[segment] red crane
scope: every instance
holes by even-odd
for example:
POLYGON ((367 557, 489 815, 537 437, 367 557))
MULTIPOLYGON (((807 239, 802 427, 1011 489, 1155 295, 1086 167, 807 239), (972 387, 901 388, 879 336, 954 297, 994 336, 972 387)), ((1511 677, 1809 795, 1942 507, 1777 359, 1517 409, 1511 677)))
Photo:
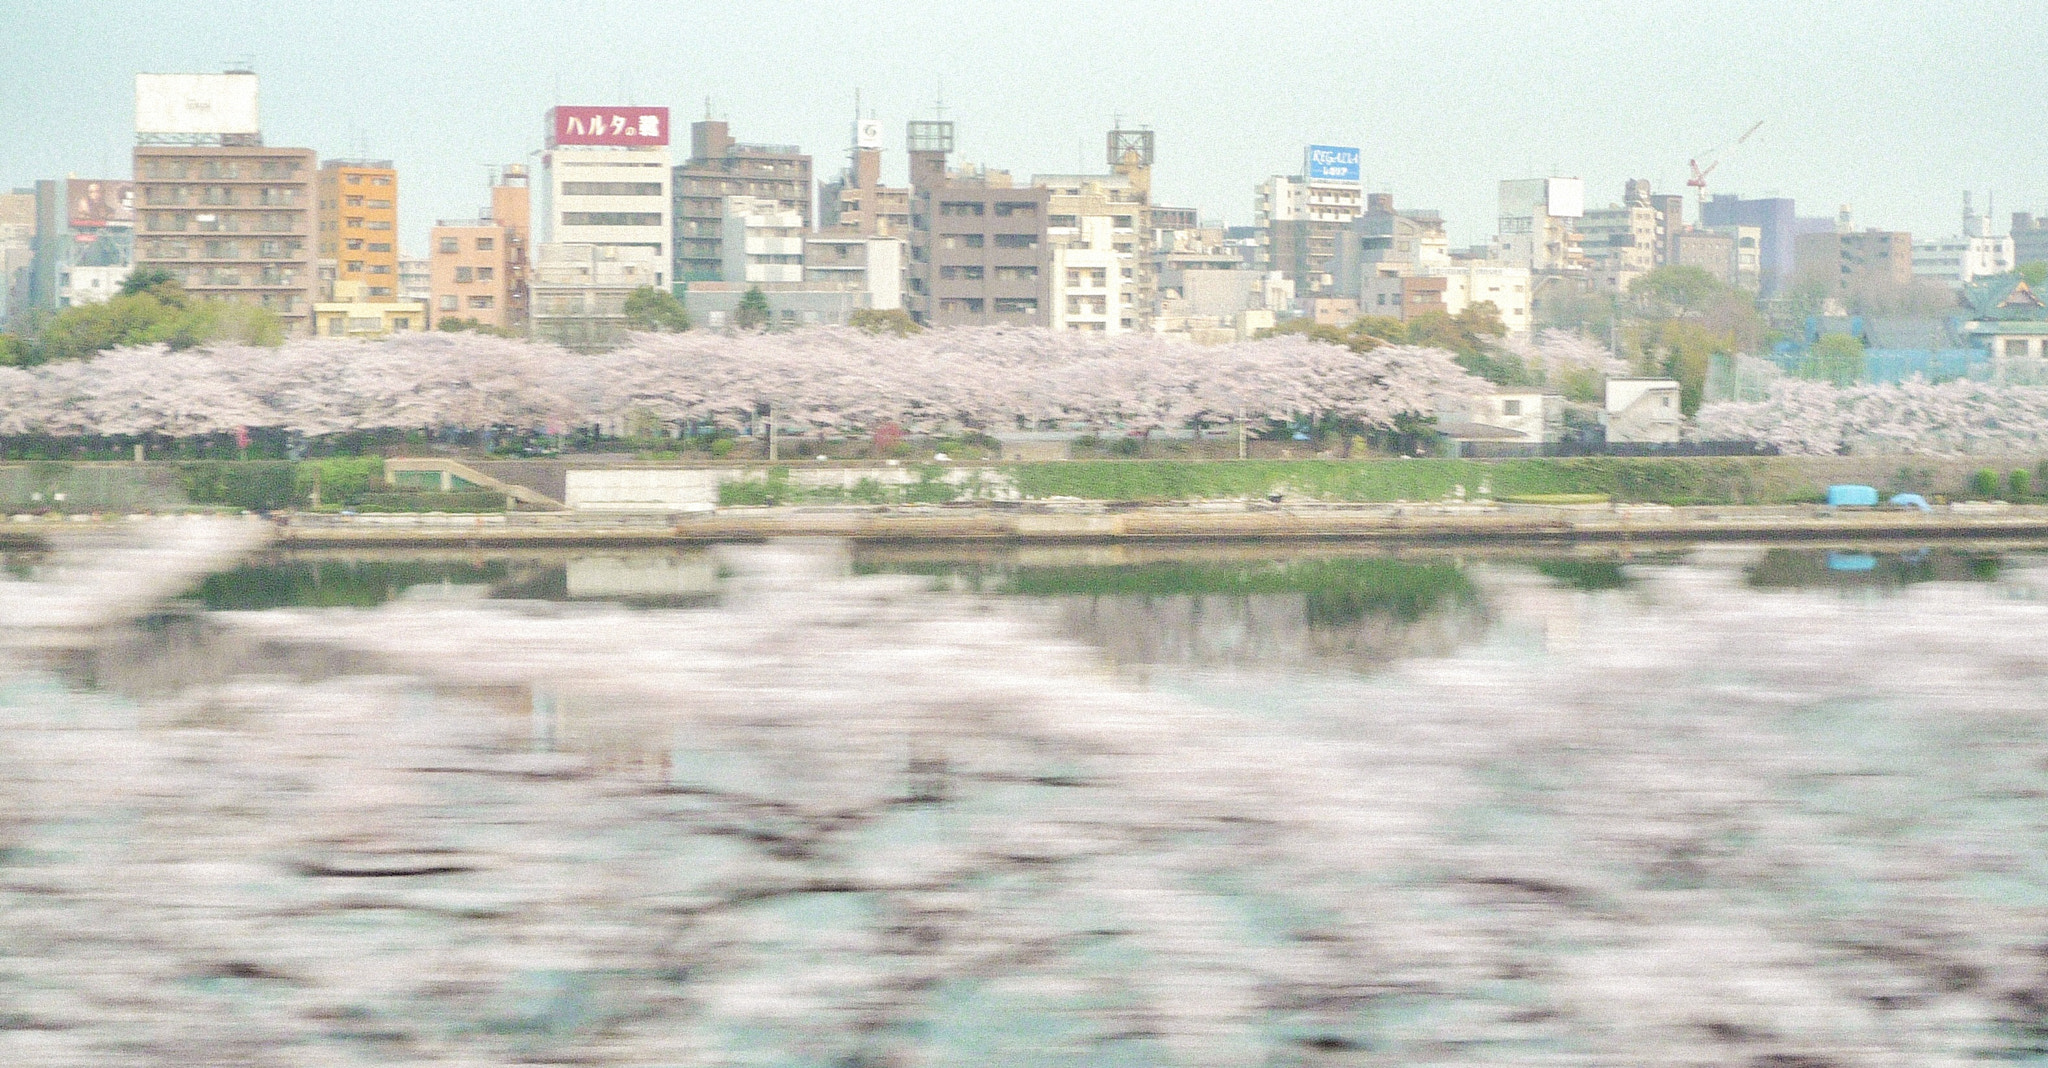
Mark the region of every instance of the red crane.
POLYGON ((1759 120, 1736 140, 1703 155, 1711 162, 1703 169, 1697 159, 1689 160, 1691 176, 1685 184, 1698 190, 1698 201, 1703 205, 1706 200, 1706 179, 1721 162, 1718 157, 1723 153, 1747 141, 1763 124, 1763 120, 1759 120))

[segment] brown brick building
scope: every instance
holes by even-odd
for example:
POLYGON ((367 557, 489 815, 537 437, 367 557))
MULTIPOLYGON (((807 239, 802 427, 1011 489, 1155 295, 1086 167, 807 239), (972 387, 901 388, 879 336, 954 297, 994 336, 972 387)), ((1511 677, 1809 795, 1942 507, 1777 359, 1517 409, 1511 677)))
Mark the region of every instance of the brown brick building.
POLYGON ((194 296, 259 305, 278 313, 290 333, 310 333, 311 307, 318 295, 315 235, 315 154, 311 149, 232 145, 146 145, 134 149, 137 213, 135 260, 136 268, 161 268, 174 274, 194 296))

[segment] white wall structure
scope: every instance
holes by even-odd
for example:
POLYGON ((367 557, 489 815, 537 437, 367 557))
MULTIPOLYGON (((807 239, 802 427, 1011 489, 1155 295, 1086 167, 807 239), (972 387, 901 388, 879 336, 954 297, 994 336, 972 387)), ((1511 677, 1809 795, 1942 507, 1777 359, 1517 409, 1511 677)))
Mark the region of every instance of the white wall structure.
POLYGON ((672 264, 671 171, 667 146, 639 148, 615 147, 557 148, 544 152, 537 210, 533 218, 535 244, 581 244, 616 249, 650 250, 661 264, 651 285, 667 287, 672 264))

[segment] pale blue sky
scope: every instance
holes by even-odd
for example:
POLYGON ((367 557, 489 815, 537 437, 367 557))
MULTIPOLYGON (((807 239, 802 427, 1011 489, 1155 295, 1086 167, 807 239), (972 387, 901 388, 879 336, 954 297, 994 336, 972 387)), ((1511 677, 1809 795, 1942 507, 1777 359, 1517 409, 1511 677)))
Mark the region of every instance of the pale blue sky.
POLYGON ((1624 178, 1643 177, 1682 193, 1686 159, 1766 122, 1713 176, 1715 191, 1795 196, 1809 216, 1852 204, 1858 223, 1943 235, 1957 230, 1961 190, 1995 191, 2001 230, 2010 209, 2048 211, 2048 141, 2037 47, 2048 38, 2048 3, 1708 0, 1390 0, 1250 3, 1156 0, 1068 3, 578 2, 187 0, 0 0, 0 187, 52 176, 127 176, 135 71, 211 71, 248 58, 261 76, 267 142, 398 161, 405 246, 418 252, 435 217, 470 217, 484 198, 485 166, 524 159, 540 142, 543 111, 552 104, 666 103, 681 123, 701 115, 707 95, 741 140, 802 144, 827 177, 842 163, 856 88, 890 131, 885 176, 900 180, 902 122, 929 115, 938 87, 959 127, 961 158, 1026 174, 1100 168, 1103 134, 1116 116, 1158 131, 1157 196, 1237 223, 1250 222, 1253 183, 1298 168, 1304 143, 1361 144, 1368 187, 1392 192, 1401 206, 1442 208, 1458 243, 1480 240, 1494 227, 1496 181, 1556 172, 1587 178, 1591 204, 1618 199, 1624 178))

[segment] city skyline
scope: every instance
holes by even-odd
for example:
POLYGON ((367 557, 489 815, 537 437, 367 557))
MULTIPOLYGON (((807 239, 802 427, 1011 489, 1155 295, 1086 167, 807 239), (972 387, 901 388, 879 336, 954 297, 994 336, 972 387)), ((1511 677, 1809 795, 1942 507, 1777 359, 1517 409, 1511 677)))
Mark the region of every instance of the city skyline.
MULTIPOLYGON (((474 34, 376 37, 372 30, 433 17, 437 5, 356 4, 346 12, 277 12, 262 4, 143 1, 116 25, 43 0, 28 0, 9 21, 2 85, 18 119, 0 132, 0 188, 55 176, 126 178, 132 141, 132 78, 135 71, 218 70, 246 61, 262 76, 266 143, 395 160, 404 179, 400 240, 417 255, 435 219, 473 216, 489 166, 529 160, 549 105, 635 103, 671 106, 679 127, 712 108, 742 140, 798 144, 816 159, 821 181, 839 170, 858 93, 888 131, 884 179, 901 181, 903 123, 932 115, 940 93, 960 132, 958 160, 1029 174, 1102 170, 1101 135, 1115 123, 1158 131, 1157 199, 1236 224, 1250 223, 1255 182, 1297 170, 1306 143, 1361 145, 1365 187, 1444 214, 1454 243, 1477 243, 1495 230, 1497 181, 1556 173, 1586 178, 1589 207, 1619 200, 1624 179, 1649 178, 1661 192, 1685 193, 1686 161, 1728 142, 1759 118, 1765 125, 1715 171, 1708 191, 1796 197, 1804 215, 1831 215, 1847 202, 1858 223, 1939 237, 1959 230, 1963 190, 1996 197, 1997 215, 2048 208, 2048 150, 2030 132, 2024 84, 1951 85, 1973 39, 1970 18, 1881 3, 1844 11, 1722 3, 1706 16, 1672 5, 1580 4, 1566 15, 1532 5, 1494 5, 1482 16, 1383 4, 1344 25, 1287 29, 1286 11, 1255 5, 1130 5, 1057 42, 1032 31, 1053 22, 1031 5, 944 13, 909 4, 821 14, 793 4, 755 5, 745 17, 718 8, 644 9, 597 3, 566 13, 511 9, 474 34), (137 30, 153 25, 183 26, 174 45, 137 30)), ((2002 14, 2001 35, 2019 41, 2048 26, 2048 13, 2002 14)))

